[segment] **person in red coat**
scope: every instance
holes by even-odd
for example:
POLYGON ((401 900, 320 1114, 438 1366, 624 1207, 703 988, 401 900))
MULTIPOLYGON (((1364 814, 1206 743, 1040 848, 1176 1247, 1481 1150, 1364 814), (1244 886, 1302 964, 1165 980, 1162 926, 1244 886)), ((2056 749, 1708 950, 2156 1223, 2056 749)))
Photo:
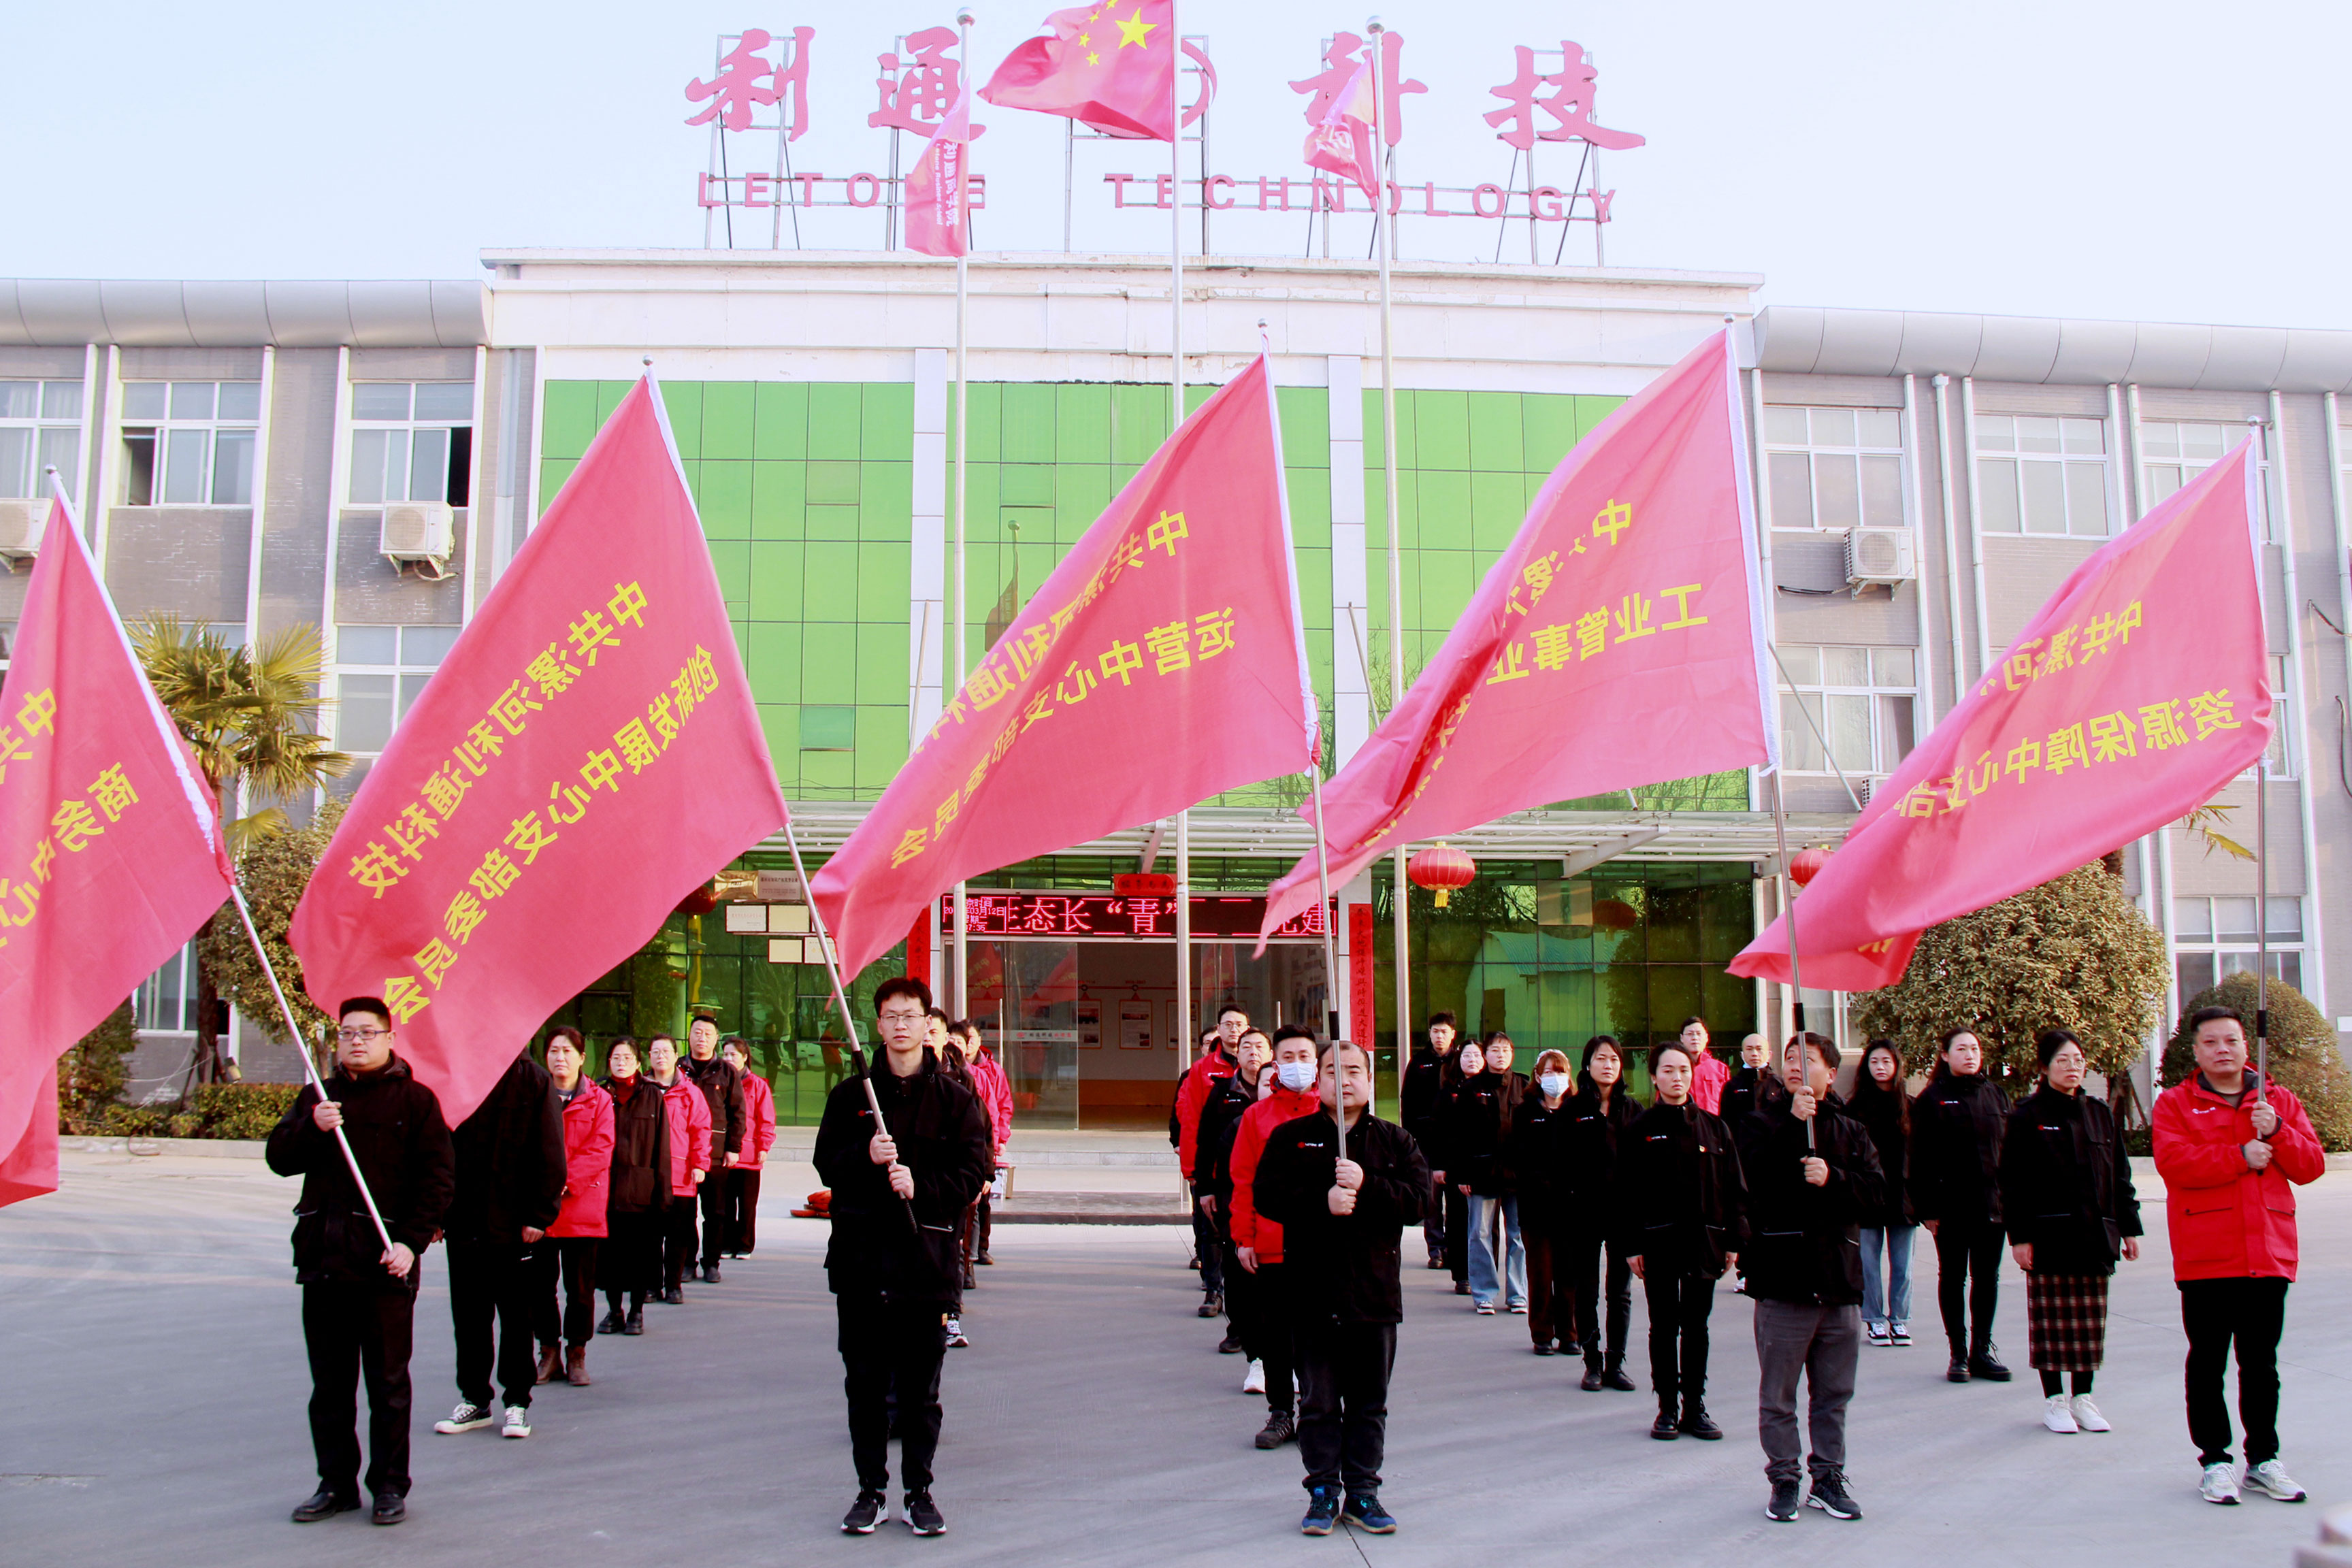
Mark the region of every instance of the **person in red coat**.
POLYGON ((1247 1013, 1235 1004, 1221 1008, 1214 1037, 1204 1037, 1208 1046, 1183 1076, 1176 1100, 1175 1114, 1181 1173, 1193 1201, 1192 1214, 1194 1244, 1202 1272, 1204 1296, 1197 1315, 1213 1319, 1223 1311, 1222 1243, 1213 1218, 1200 1203, 1208 1191, 1194 1180, 1201 1112, 1214 1080, 1232 1076, 1239 1067, 1233 1051, 1248 1026, 1247 1013))
POLYGON ((2209 1502, 2235 1505, 2241 1490, 2230 1452, 2232 1437, 2223 1384, 2228 1358, 2234 1342, 2245 1447, 2244 1488, 2286 1502, 2305 1499, 2279 1461, 2277 1352, 2289 1284, 2297 1275, 2298 1247, 2294 1185, 2314 1183, 2326 1170, 2325 1152, 2297 1098, 2252 1070, 2245 1021, 2234 1009, 2210 1005, 2190 1015, 2197 1072, 2160 1094, 2154 1108, 2153 1147, 2157 1170, 2166 1187, 2168 1231, 2188 1343, 2185 1375, 2189 1435, 2200 1449, 2200 1493, 2209 1502))
POLYGON ((663 1267, 661 1300, 671 1305, 683 1303, 682 1283, 686 1271, 696 1265, 697 1246, 695 1197, 712 1167, 712 1122, 708 1100, 695 1081, 679 1070, 677 1043, 667 1035, 654 1035, 648 1041, 649 1082, 663 1092, 670 1161, 670 1204, 664 1213, 662 1241, 663 1267))
POLYGON ((720 1046, 721 1056, 740 1073, 747 1111, 743 1145, 738 1163, 719 1174, 726 1184, 726 1202, 720 1212, 725 1231, 720 1250, 735 1259, 747 1257, 755 1249, 756 1216, 765 1155, 776 1141, 776 1120, 772 1084, 751 1069, 746 1043, 738 1036, 728 1036, 720 1046))
POLYGON ((1244 1352, 1262 1368, 1269 1416, 1254 1441, 1259 1449, 1272 1449, 1297 1437, 1293 1311, 1286 1271, 1282 1226, 1257 1212, 1255 1183, 1268 1135, 1282 1123, 1317 1112, 1320 1103, 1316 1091, 1318 1046, 1309 1031, 1292 1024, 1278 1029, 1271 1065, 1261 1076, 1263 1096, 1241 1114, 1228 1161, 1233 1190, 1228 1224, 1237 1266, 1250 1275, 1259 1309, 1246 1316, 1244 1352))
POLYGON ((592 1381, 585 1367, 585 1348, 593 1332, 596 1266, 602 1240, 607 1234, 607 1202, 615 1127, 612 1097, 583 1075, 584 1047, 581 1033, 568 1025, 552 1028, 543 1054, 561 1110, 565 1157, 565 1179, 558 1216, 533 1248, 533 1260, 541 1274, 535 1333, 541 1348, 539 1383, 551 1382, 561 1349, 562 1375, 572 1386, 588 1386, 592 1381), (558 1314, 559 1281, 564 1300, 558 1314))
POLYGON ((1721 1097, 1732 1076, 1729 1066, 1710 1050, 1711 1033, 1703 1018, 1694 1015, 1684 1021, 1679 1029, 1679 1040, 1691 1054, 1694 1067, 1690 1099, 1711 1115, 1721 1116, 1721 1097))
MULTIPOLYGON (((977 1023, 964 1019, 950 1026, 962 1038, 971 1081, 990 1125, 994 1163, 1000 1166, 1013 1127, 1014 1107, 1008 1074, 988 1049, 977 1023)), ((970 1264, 983 1266, 993 1265, 989 1247, 992 1226, 992 1188, 983 1188, 976 1207, 974 1222, 967 1235, 970 1264)))

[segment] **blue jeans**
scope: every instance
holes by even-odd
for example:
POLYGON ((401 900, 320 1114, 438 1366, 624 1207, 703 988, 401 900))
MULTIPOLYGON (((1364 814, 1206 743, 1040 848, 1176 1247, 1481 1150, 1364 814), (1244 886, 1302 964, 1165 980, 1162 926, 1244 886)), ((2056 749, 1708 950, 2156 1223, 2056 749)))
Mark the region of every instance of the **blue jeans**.
POLYGON ((1908 1321, 1912 1305, 1910 1268, 1915 1226, 1906 1224, 1885 1227, 1862 1227, 1860 1233, 1864 1286, 1863 1318, 1866 1326, 1874 1328, 1908 1321), (1885 1279, 1882 1276, 1881 1250, 1885 1253, 1885 1279))
POLYGON ((1519 1223, 1516 1196, 1486 1197, 1474 1194, 1469 1196, 1469 1281, 1475 1303, 1489 1306, 1496 1305, 1498 1281, 1494 1242, 1490 1235, 1495 1213, 1499 1206, 1507 1237, 1505 1268, 1507 1273, 1506 1305, 1523 1305, 1528 1300, 1526 1251, 1519 1223))

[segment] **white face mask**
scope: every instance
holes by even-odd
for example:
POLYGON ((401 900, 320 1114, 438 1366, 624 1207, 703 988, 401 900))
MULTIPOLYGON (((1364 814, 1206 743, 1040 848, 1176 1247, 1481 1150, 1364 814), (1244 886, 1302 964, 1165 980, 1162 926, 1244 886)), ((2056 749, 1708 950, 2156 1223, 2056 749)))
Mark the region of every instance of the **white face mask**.
POLYGON ((1283 1088, 1296 1093, 1307 1091, 1314 1086, 1318 1074, 1317 1066, 1311 1063, 1290 1061, 1278 1064, 1276 1074, 1283 1088))
POLYGON ((1570 1080, 1567 1075, 1560 1073, 1546 1073, 1539 1076, 1538 1081, 1541 1093, 1548 1098, 1556 1098, 1564 1095, 1570 1087, 1570 1080))

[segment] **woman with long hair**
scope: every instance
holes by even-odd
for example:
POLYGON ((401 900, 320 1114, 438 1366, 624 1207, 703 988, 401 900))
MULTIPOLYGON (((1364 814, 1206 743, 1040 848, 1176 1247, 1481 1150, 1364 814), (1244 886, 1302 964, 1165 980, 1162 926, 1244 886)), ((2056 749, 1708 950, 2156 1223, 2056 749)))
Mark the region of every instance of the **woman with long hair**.
POLYGON ((1515 1314, 1528 1311, 1526 1254, 1515 1188, 1504 1152, 1504 1140, 1523 1096, 1526 1079, 1509 1070, 1514 1048, 1507 1034, 1496 1030, 1483 1047, 1483 1071, 1465 1079, 1452 1105, 1446 1135, 1448 1180, 1467 1198, 1469 1291, 1477 1315, 1494 1315, 1500 1305, 1515 1314))
POLYGON ((1458 1101, 1478 1085, 1485 1069, 1485 1053, 1474 1039, 1466 1039, 1441 1064, 1439 1089, 1431 1122, 1433 1144, 1423 1154, 1433 1170, 1444 1215, 1444 1256, 1457 1295, 1468 1295, 1468 1209, 1466 1186, 1458 1184, 1454 1173, 1454 1155, 1453 1127, 1458 1101))
POLYGON ((562 1024, 551 1028, 543 1053, 559 1105, 565 1153, 565 1178, 559 1215, 531 1251, 541 1275, 534 1326, 541 1351, 538 1383, 561 1375, 574 1387, 591 1384, 584 1355, 593 1331, 596 1270, 602 1240, 609 1232, 609 1184, 615 1136, 614 1110, 610 1095, 583 1075, 584 1044, 580 1030, 562 1024), (565 1300, 559 1312, 559 1284, 565 1300))
POLYGON ((1505 1157, 1516 1179, 1528 1261, 1529 1326, 1534 1353, 1546 1356, 1557 1353, 1559 1330, 1568 1329, 1570 1352, 1574 1353, 1573 1277, 1570 1268, 1569 1228, 1571 1213, 1570 1134, 1572 1080, 1565 1053, 1547 1048, 1536 1059, 1532 1092, 1523 1098, 1512 1123, 1505 1157))
POLYGON ((662 1224, 668 1199, 670 1157, 668 1126, 662 1090, 644 1079, 634 1038, 625 1036, 615 1038, 607 1048, 607 1076, 600 1082, 613 1104, 614 1133, 607 1196, 607 1244, 598 1270, 609 1310, 598 1327, 601 1333, 643 1334, 643 1309, 648 1295, 659 1293, 662 1224))
POLYGON ((1634 1391, 1635 1385, 1623 1371, 1630 1317, 1633 1273, 1616 1224, 1616 1176, 1626 1133, 1643 1109, 1624 1088, 1625 1048, 1615 1037, 1601 1034, 1590 1038, 1582 1051, 1578 1092, 1571 1105, 1571 1165, 1569 1267, 1574 1280, 1574 1337, 1584 1357, 1583 1391, 1634 1391), (1605 1341, 1601 1311, 1604 1276, 1606 1305, 1605 1341))
POLYGON ((1936 1068, 1911 1107, 1907 1186, 1914 1215, 1934 1238, 1938 1264, 1938 1302, 1949 1345, 1948 1381, 2010 1381, 2012 1373, 1998 1358, 1992 1339, 2003 1238, 2003 1212, 1998 1177, 2002 1141, 2010 1109, 2007 1098, 1985 1071, 1986 1049, 1973 1030, 1956 1026, 1942 1037, 1936 1068))
POLYGON ((1859 1218, 1864 1282, 1863 1318, 1870 1345, 1905 1347, 1912 1344, 1908 1322, 1911 1307, 1910 1265, 1915 1230, 1905 1178, 1911 1124, 1911 1104, 1897 1048, 1890 1039, 1869 1041, 1848 1109, 1869 1133, 1885 1175, 1885 1196, 1859 1218))

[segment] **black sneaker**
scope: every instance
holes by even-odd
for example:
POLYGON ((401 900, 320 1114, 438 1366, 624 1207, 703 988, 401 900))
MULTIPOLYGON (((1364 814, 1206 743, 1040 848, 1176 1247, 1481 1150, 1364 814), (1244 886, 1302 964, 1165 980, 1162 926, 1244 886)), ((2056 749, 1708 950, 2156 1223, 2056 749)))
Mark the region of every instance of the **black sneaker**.
POLYGON ((2011 1370, 1998 1359, 1995 1346, 1989 1342, 1968 1359, 1967 1371, 1974 1378, 2000 1383, 2011 1381, 2013 1375, 2011 1370))
POLYGON ((1338 1519, 1340 1506, 1340 1499, 1337 1488, 1318 1486, 1310 1489, 1310 1504, 1300 1523, 1301 1533, 1311 1536, 1327 1536, 1332 1532, 1338 1519))
POLYGON ((601 1334, 617 1335, 625 1332, 625 1322, 623 1313, 616 1308, 607 1313, 598 1325, 597 1332, 601 1334))
POLYGON ((1663 1404, 1650 1431, 1650 1436, 1654 1439, 1664 1441, 1676 1440, 1681 1434, 1678 1413, 1671 1399, 1663 1404))
POLYGON ((1197 1311, 1197 1316, 1202 1319, 1213 1319, 1222 1314, 1223 1304, 1222 1293, 1213 1290, 1206 1293, 1197 1311))
POLYGON ((399 1524, 405 1517, 404 1495, 395 1492, 385 1491, 377 1493, 373 1499, 371 1518, 372 1523, 378 1526, 390 1526, 399 1524))
POLYGON ((1470 1294, 1469 1285, 1464 1280, 1458 1280, 1454 1282, 1454 1293, 1459 1296, 1465 1296, 1470 1294))
POLYGON ((645 1331, 643 1310, 642 1307, 635 1307, 630 1310, 625 1321, 624 1332, 628 1335, 642 1335, 645 1331))
POLYGON ((1580 1384, 1581 1390, 1589 1392, 1601 1390, 1604 1385, 1602 1370, 1599 1363, 1588 1363, 1580 1384))
POLYGON ((673 1285, 665 1290, 660 1298, 665 1304, 683 1304, 685 1300, 681 1288, 673 1285))
POLYGON ((851 1508, 844 1517, 841 1527, 843 1532, 863 1535, 870 1534, 875 1531, 885 1510, 887 1500, 880 1491, 861 1489, 851 1508))
POLYGON ((1350 1526, 1369 1533, 1386 1535, 1395 1531, 1398 1522, 1382 1506, 1376 1492, 1368 1491, 1350 1494, 1344 1504, 1341 1518, 1350 1526))
POLYGON ((1288 1410, 1275 1410, 1270 1413, 1266 1422, 1253 1440, 1259 1450, 1271 1450, 1297 1438, 1297 1426, 1294 1413, 1288 1410))
POLYGON ((721 1282, 721 1272, 716 1262, 704 1264, 701 1272, 701 1277, 704 1282, 715 1284, 721 1282))
POLYGON ((1572 1357, 1581 1356, 1584 1352, 1584 1347, 1580 1342, 1571 1336, 1560 1342, 1559 1353, 1572 1357))
POLYGON ((290 1516, 293 1522, 301 1523, 316 1522, 341 1512, 357 1510, 361 1501, 355 1493, 339 1494, 330 1488, 321 1487, 319 1490, 294 1509, 290 1516))
POLYGON ((1722 1429, 1709 1416, 1701 1400, 1692 1399, 1685 1401, 1679 1426, 1680 1432, 1703 1441, 1720 1441, 1724 1435, 1722 1429))
POLYGON ((1822 1510, 1833 1519, 1851 1521, 1862 1519, 1863 1510, 1848 1491, 1842 1469, 1832 1468, 1815 1477, 1807 1500, 1809 1506, 1822 1510))
POLYGON ((947 1527, 943 1518, 928 1491, 908 1492, 902 1500, 902 1516, 914 1535, 920 1537, 936 1536, 945 1534, 947 1527))
POLYGON ((1955 1353, 1948 1363, 1947 1373, 1948 1381, 1957 1384, 1965 1384, 1970 1381, 1970 1363, 1965 1355, 1955 1353))
POLYGON ((1228 1331, 1216 1346, 1220 1354, 1230 1354, 1238 1353, 1244 1348, 1243 1342, 1235 1333, 1228 1331))
POLYGON ((461 1400, 454 1408, 450 1415, 434 1424, 434 1432, 443 1435, 457 1435, 489 1426, 497 1419, 495 1414, 488 1406, 461 1400))
POLYGON ((1775 1482, 1765 1512, 1768 1521, 1783 1523, 1795 1521, 1800 1509, 1800 1489, 1795 1482, 1775 1482))
POLYGON ((1533 1353, 1539 1356, 1551 1356, 1557 1353, 1557 1348, 1551 1341, 1538 1342, 1533 1344, 1533 1353))

